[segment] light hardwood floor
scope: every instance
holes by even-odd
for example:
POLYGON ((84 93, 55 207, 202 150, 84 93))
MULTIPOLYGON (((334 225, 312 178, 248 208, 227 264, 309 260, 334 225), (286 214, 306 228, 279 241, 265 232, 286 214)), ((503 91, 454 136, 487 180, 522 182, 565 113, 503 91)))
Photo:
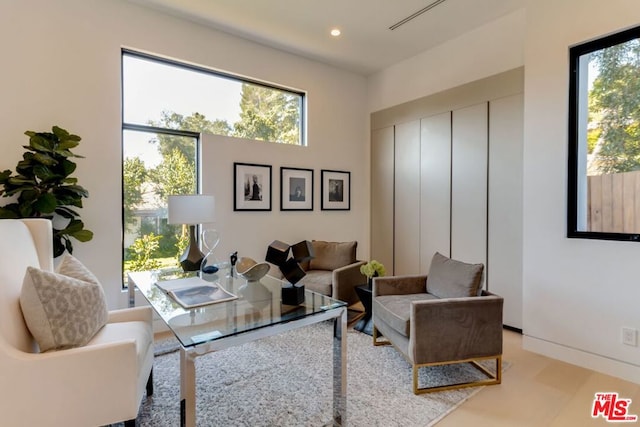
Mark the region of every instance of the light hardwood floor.
POLYGON ((511 364, 503 374, 502 384, 485 387, 438 423, 436 427, 457 427, 461 426, 488 427, 518 427, 532 426, 573 427, 615 425, 620 426, 640 426, 640 385, 629 382, 526 351, 522 349, 522 336, 516 332, 504 331, 503 359, 511 364), (591 413, 595 392, 618 392, 621 398, 632 399, 629 412, 639 417, 639 421, 627 423, 609 423, 601 417, 593 420, 591 413))

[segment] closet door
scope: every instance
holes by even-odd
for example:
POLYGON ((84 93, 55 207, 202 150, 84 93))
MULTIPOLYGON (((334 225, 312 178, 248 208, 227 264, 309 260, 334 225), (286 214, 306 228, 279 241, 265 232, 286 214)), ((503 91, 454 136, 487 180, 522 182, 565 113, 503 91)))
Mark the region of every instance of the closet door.
POLYGON ((372 130, 371 164, 371 259, 376 259, 385 266, 389 275, 393 273, 394 212, 394 126, 372 130))
POLYGON ((395 232, 394 239, 394 275, 418 274, 420 267, 420 121, 416 120, 411 122, 395 125, 395 182, 394 191, 395 199, 394 228, 395 232))
POLYGON ((483 103, 452 111, 452 160, 451 257, 468 263, 486 263, 487 233, 487 205, 488 109, 487 103, 483 103))
POLYGON ((519 94, 490 101, 489 130, 490 139, 489 158, 489 214, 488 269, 487 283, 488 289, 504 298, 503 323, 522 330, 522 247, 523 243, 522 230, 523 213, 522 202, 523 138, 523 95, 519 94))
POLYGON ((424 274, 428 273, 434 252, 439 252, 446 256, 450 256, 450 245, 451 165, 451 111, 421 119, 420 156, 420 176, 421 180, 420 197, 420 272, 424 274))

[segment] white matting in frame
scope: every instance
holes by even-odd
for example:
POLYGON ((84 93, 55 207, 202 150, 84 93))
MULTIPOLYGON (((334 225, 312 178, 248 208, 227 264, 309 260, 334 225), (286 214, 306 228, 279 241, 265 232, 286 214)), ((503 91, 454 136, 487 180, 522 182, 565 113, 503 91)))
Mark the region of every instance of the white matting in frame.
POLYGON ((272 195, 271 165, 266 165, 243 163, 234 163, 234 211, 239 211, 243 210, 252 211, 271 211, 271 205, 272 195))
POLYGON ((346 171, 326 170, 321 170, 321 210, 350 210, 350 172, 346 171))
POLYGON ((313 210, 313 170, 309 169, 282 167, 280 169, 280 202, 280 210, 313 210))

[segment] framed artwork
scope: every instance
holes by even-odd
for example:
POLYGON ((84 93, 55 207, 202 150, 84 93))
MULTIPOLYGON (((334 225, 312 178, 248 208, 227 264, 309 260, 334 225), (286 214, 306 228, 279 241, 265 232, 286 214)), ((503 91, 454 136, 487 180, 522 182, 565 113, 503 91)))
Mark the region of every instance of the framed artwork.
POLYGON ((321 170, 321 210, 350 210, 350 172, 345 171, 325 170, 321 170))
POLYGON ((234 211, 271 211, 271 206, 272 180, 271 176, 272 168, 270 165, 266 165, 243 163, 235 163, 234 164, 234 211))
POLYGON ((305 210, 313 210, 313 170, 309 169, 280 167, 280 207, 281 211, 292 210, 300 211, 305 210))

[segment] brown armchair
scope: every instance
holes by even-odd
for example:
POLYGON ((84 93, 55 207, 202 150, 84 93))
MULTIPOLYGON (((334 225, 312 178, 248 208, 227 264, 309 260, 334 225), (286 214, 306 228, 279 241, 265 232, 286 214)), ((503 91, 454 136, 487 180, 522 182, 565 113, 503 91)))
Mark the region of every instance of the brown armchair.
POLYGON ((480 264, 468 264, 453 260, 436 253, 433 258, 429 275, 377 277, 373 281, 373 345, 394 345, 413 367, 413 390, 415 394, 457 388, 500 383, 502 366, 502 320, 503 298, 481 289, 484 266, 480 264), (451 384, 421 389, 418 383, 418 369, 422 367, 469 362, 486 375, 488 379, 459 384, 451 384), (477 362, 495 358, 495 375, 477 362), (386 340, 380 339, 381 333, 386 340))
POLYGON ((360 268, 365 262, 356 259, 357 241, 345 242, 331 242, 312 240, 314 258, 301 264, 307 275, 301 281, 308 289, 348 303, 350 305, 359 301, 354 288, 367 282, 366 277, 360 273, 360 268))

